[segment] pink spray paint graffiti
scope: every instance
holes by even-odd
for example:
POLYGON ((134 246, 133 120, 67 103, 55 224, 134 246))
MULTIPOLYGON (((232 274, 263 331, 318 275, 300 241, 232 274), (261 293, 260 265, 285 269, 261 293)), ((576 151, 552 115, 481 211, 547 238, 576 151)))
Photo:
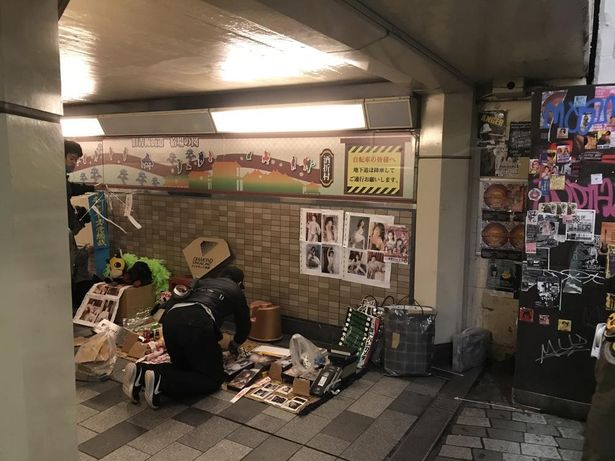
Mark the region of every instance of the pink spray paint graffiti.
MULTIPOLYGON (((579 209, 595 209, 597 215, 604 218, 615 217, 615 205, 614 186, 611 178, 604 177, 602 184, 583 185, 568 181, 567 180, 565 190, 551 190, 548 201, 553 202, 576 202, 579 209)), ((538 209, 538 202, 533 202, 533 209, 538 209)))

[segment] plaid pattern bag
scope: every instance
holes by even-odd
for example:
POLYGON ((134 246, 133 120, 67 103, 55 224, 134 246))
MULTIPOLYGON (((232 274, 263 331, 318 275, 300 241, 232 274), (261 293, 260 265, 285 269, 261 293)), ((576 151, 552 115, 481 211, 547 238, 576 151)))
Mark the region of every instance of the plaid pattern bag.
POLYGON ((385 333, 384 371, 391 376, 413 375, 429 375, 433 357, 436 313, 432 308, 416 306, 387 306, 384 319, 385 333))

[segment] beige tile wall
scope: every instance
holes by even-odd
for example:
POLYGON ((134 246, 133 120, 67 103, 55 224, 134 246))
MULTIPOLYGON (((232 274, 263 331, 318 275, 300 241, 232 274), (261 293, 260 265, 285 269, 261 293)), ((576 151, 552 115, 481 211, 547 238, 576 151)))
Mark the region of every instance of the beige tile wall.
MULTIPOLYGON (((342 324, 348 306, 357 304, 363 296, 370 294, 380 299, 389 294, 399 298, 409 293, 412 266, 393 264, 390 290, 339 280, 299 274, 299 240, 300 208, 305 207, 321 207, 316 203, 287 203, 158 194, 136 193, 134 197, 133 214, 144 228, 137 230, 122 215, 123 207, 118 199, 111 198, 113 207, 110 213, 112 219, 127 230, 125 234, 111 226, 112 249, 120 248, 131 253, 165 260, 168 268, 175 275, 190 274, 181 250, 197 236, 214 236, 226 239, 236 255, 236 264, 244 270, 246 277, 246 294, 249 300, 264 299, 280 304, 283 315, 335 325, 342 324)), ((390 215, 395 216, 395 222, 412 228, 413 210, 403 210, 345 207, 341 205, 322 207, 341 209, 348 211, 390 215)))

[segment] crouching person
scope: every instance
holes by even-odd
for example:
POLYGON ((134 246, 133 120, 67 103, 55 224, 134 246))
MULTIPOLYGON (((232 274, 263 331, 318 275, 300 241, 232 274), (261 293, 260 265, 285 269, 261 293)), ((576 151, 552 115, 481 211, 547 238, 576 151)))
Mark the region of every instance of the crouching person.
POLYGON ((128 363, 123 388, 125 394, 135 403, 139 401, 139 395, 142 389, 149 407, 156 408, 160 407, 160 396, 164 395, 176 399, 209 394, 218 390, 225 379, 222 351, 218 343, 222 336, 220 328, 224 320, 229 317, 234 317, 236 332, 228 348, 232 353, 236 354, 240 345, 247 339, 251 325, 248 305, 243 290, 244 273, 238 267, 226 267, 217 278, 195 279, 190 290, 184 295, 174 295, 164 306, 165 312, 161 320, 166 348, 172 363, 156 364, 128 363))

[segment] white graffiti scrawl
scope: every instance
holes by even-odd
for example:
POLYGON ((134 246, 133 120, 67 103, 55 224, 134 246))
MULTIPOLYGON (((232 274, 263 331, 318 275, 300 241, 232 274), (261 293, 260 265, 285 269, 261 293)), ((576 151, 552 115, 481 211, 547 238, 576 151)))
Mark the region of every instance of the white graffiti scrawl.
POLYGON ((548 340, 546 344, 541 344, 541 350, 540 357, 536 359, 536 362, 543 363, 547 358, 562 357, 567 357, 577 352, 590 351, 590 346, 588 341, 578 334, 570 335, 570 334, 566 337, 557 339, 555 346, 552 340, 548 340))

